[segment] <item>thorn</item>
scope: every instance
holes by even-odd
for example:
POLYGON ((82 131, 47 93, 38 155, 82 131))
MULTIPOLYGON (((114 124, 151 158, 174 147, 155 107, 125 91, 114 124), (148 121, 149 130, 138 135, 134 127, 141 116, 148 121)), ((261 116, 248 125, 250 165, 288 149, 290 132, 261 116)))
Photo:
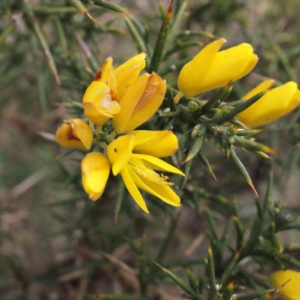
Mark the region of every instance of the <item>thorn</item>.
POLYGON ((251 180, 249 180, 247 181, 249 185, 253 191, 255 195, 255 196, 259 197, 259 196, 254 186, 254 185, 251 180))

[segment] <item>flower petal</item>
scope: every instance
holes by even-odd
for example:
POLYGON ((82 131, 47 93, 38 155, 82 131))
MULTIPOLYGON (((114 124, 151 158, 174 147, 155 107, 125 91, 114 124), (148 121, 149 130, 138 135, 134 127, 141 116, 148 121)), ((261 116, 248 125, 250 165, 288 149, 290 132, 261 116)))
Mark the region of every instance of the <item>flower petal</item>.
POLYGON ((113 119, 112 124, 118 133, 122 133, 131 131, 140 125, 148 120, 157 110, 163 101, 166 89, 166 83, 160 76, 153 72, 151 75, 146 73, 142 75, 136 80, 134 84, 127 89, 123 97, 120 101, 121 110, 119 114, 113 119))
POLYGON ((242 99, 247 100, 253 97, 261 92, 265 91, 271 87, 274 84, 275 80, 271 79, 267 79, 269 80, 266 80, 261 83, 249 92, 244 96, 243 95, 242 99))
POLYGON ((178 195, 167 185, 163 185, 152 182, 143 177, 139 176, 130 168, 128 168, 128 171, 129 175, 137 186, 142 189, 156 197, 169 204, 173 206, 180 206, 180 199, 178 195))
POLYGON ((253 49, 251 45, 246 43, 244 43, 219 52, 218 52, 214 58, 207 72, 203 77, 201 81, 202 91, 203 92, 216 88, 224 86, 231 82, 235 81, 241 78, 246 75, 251 71, 258 61, 258 57, 253 53, 253 49))
POLYGON ((146 54, 145 53, 141 53, 141 54, 136 55, 117 68, 116 67, 115 72, 117 87, 117 97, 118 99, 122 99, 128 87, 132 85, 138 77, 139 74, 142 69, 144 69, 146 64, 145 61, 146 54))
POLYGON ((257 63, 259 59, 259 58, 256 54, 252 53, 250 56, 249 61, 247 65, 243 71, 235 78, 231 81, 236 81, 242 78, 248 74, 253 70, 257 63))
POLYGON ((300 99, 300 93, 295 82, 290 81, 290 82, 266 92, 260 99, 244 111, 238 115, 238 119, 246 125, 250 127, 255 127, 264 125, 272 122, 282 117, 287 114, 293 110, 299 105, 300 99))
POLYGON ((277 293, 279 294, 286 300, 299 300, 300 298, 300 273, 298 272, 293 271, 289 270, 281 270, 274 272, 271 274, 270 281, 271 288, 280 288, 277 293), (280 286, 285 285, 282 287, 280 286))
POLYGON ((132 154, 133 157, 143 160, 144 164, 149 168, 153 170, 156 170, 168 172, 178 174, 182 176, 185 176, 185 174, 181 171, 175 167, 164 161, 156 157, 150 155, 142 154, 132 154))
POLYGON ((216 40, 209 44, 204 47, 191 61, 184 65, 184 66, 180 72, 178 78, 178 87, 182 92, 188 96, 194 96, 200 94, 202 91, 201 81, 203 80, 209 67, 215 56, 219 50, 226 41, 226 40, 222 38, 217 40, 216 40))
POLYGON ((113 59, 110 57, 108 57, 104 62, 102 65, 101 69, 99 71, 96 75, 94 79, 94 81, 101 82, 108 86, 111 92, 111 96, 112 94, 115 101, 116 97, 117 85, 116 78, 113 66, 113 59))
POLYGON ((149 213, 145 202, 141 194, 136 185, 129 172, 128 173, 128 168, 124 168, 121 172, 121 175, 126 187, 128 190, 130 194, 139 206, 147 213, 149 213))
POLYGON ((132 153, 133 145, 134 147, 133 141, 133 137, 130 135, 124 135, 126 136, 121 136, 112 142, 107 146, 107 151, 108 157, 112 165, 112 170, 114 175, 116 175, 125 167, 129 160, 132 153))
POLYGON ((145 135, 149 132, 153 133, 152 134, 152 138, 145 142, 134 145, 134 152, 137 153, 147 154, 153 156, 160 158, 169 156, 174 154, 178 149, 178 140, 176 136, 172 131, 168 130, 152 131, 148 131, 138 130, 131 132, 135 134, 139 133, 140 134, 145 135))
MULTIPOLYGON (((153 170, 160 170, 166 172, 170 172, 186 176, 181 171, 169 164, 156 157, 145 154, 138 154, 132 153, 138 145, 147 143, 157 137, 159 142, 162 140, 165 135, 171 135, 167 131, 163 134, 154 131, 133 131, 128 134, 119 137, 108 145, 107 148, 108 157, 112 165, 113 174, 116 175, 120 173, 128 190, 137 203, 141 206, 144 211, 148 212, 146 205, 143 198, 138 189, 140 188, 171 205, 176 206, 180 206, 180 199, 170 187, 173 183, 167 181, 168 177, 160 175, 153 170)), ((170 152, 170 150, 166 150, 165 151, 170 152)))
POLYGON ((89 149, 91 147, 93 139, 93 133, 90 127, 83 120, 78 118, 73 118, 75 119, 70 119, 66 120, 64 125, 63 123, 56 132, 56 142, 60 144, 62 147, 69 148, 89 149))
POLYGON ((103 113, 98 113, 98 109, 96 107, 93 103, 85 102, 87 103, 83 103, 84 111, 85 116, 89 118, 94 124, 101 126, 107 122, 112 116, 113 115, 101 114, 103 113))
POLYGON ((178 78, 178 86, 181 92, 182 92, 188 96, 194 96, 213 89, 225 86, 231 82, 238 80, 249 73, 254 68, 259 58, 253 53, 253 49, 250 44, 244 43, 219 52, 218 51, 225 41, 224 39, 219 39, 209 44, 205 47, 188 63, 182 68, 178 78))
POLYGON ((141 144, 147 143, 148 141, 152 140, 155 136, 155 131, 145 130, 138 130, 127 133, 133 138, 134 148, 141 144))
POLYGON ((102 125, 110 118, 114 117, 115 114, 119 113, 120 109, 119 103, 112 98, 111 93, 109 86, 102 82, 98 81, 93 81, 88 87, 83 97, 84 112, 87 117, 97 125, 102 125))
POLYGON ((127 89, 125 94, 123 98, 120 100, 121 110, 118 117, 114 119, 112 124, 115 129, 116 129, 118 133, 123 133, 124 131, 123 129, 129 121, 131 117, 135 107, 136 106, 144 91, 147 84, 148 79, 150 75, 146 73, 138 77, 134 84, 127 89))
POLYGON ((82 183, 85 190, 91 200, 95 201, 101 196, 104 191, 107 180, 109 176, 110 169, 110 165, 108 159, 102 154, 98 152, 91 152, 86 155, 83 159, 81 163, 82 179, 82 183))

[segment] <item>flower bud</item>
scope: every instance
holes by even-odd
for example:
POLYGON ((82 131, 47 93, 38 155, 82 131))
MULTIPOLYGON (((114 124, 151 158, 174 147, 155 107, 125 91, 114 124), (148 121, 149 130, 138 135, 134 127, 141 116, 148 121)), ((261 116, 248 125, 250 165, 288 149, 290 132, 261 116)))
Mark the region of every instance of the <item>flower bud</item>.
POLYGON ((86 150, 90 148, 92 144, 93 138, 93 133, 90 127, 83 120, 78 118, 76 118, 63 121, 66 122, 57 129, 55 138, 57 143, 66 148, 77 148, 86 150))
POLYGON ((84 189, 89 196, 90 199, 94 201, 100 198, 103 193, 109 176, 110 168, 110 164, 108 160, 102 153, 96 152, 91 152, 86 155, 81 162, 82 182, 84 189))
POLYGON ((223 38, 216 40, 206 46, 189 62, 183 66, 178 78, 178 87, 181 92, 190 97, 197 95, 216 88, 222 87, 243 77, 249 73, 255 66, 258 60, 257 55, 253 53, 253 49, 251 45, 246 43, 240 44, 234 47, 218 52, 219 50, 226 40, 223 38))
MULTIPOLYGON (((268 91, 256 102, 238 115, 238 119, 250 128, 264 125, 272 122, 282 117, 287 114, 293 110, 299 105, 300 99, 300 92, 295 82, 290 81, 283 85, 274 88, 268 91)), ((267 80, 262 83, 242 98, 247 100, 256 94, 267 89, 273 84, 273 80, 267 80)))

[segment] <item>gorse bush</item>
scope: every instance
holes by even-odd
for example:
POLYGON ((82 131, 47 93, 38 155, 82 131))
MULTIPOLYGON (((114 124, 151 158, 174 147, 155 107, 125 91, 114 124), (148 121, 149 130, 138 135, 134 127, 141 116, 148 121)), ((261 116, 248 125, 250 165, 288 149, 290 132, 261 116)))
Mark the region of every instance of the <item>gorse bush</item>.
MULTIPOLYGON (((26 207, 31 230, 43 236, 38 242, 49 246, 43 261, 34 260, 39 267, 30 271, 25 267, 27 258, 11 248, 8 236, 17 236, 16 232, 2 229, 1 256, 5 277, 0 284, 6 299, 167 299, 267 299, 279 297, 290 300, 300 299, 299 276, 298 213, 299 205, 288 199, 285 188, 293 183, 298 171, 298 133, 300 92, 297 83, 299 60, 296 56, 300 49, 287 25, 286 36, 278 34, 268 44, 265 37, 272 28, 266 23, 277 15, 287 22, 299 22, 294 18, 293 10, 279 11, 280 3, 263 2, 254 7, 242 1, 221 1, 200 3, 176 0, 164 5, 149 1, 132 1, 132 9, 127 3, 107 1, 22 1, 18 2, 2 0, 1 45, 1 63, 4 109, 19 94, 24 94, 24 116, 34 119, 26 124, 44 154, 42 173, 28 176, 29 185, 18 193, 4 193, 14 203, 39 181, 43 188, 35 187, 38 196, 28 195, 31 204, 26 207), (265 20, 250 32, 250 22, 256 21, 255 10, 265 9, 265 20)), ((0 212, 4 222, 7 218, 7 200, 0 212)), ((15 246, 26 253, 26 247, 15 242, 15 246)), ((3 119, 6 124, 19 115, 3 119)), ((27 239, 34 241, 33 232, 27 239)), ((20 209, 15 207, 12 211, 16 214, 20 209)), ((296 189, 289 196, 295 198, 296 189)), ((37 157, 35 149, 30 155, 37 157)))

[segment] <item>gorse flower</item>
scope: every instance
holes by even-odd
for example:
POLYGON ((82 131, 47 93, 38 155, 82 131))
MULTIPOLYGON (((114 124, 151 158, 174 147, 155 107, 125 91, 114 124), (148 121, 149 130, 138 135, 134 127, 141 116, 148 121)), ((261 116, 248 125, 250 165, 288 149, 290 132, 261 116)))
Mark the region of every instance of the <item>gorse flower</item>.
POLYGON ((71 148, 88 149, 91 147, 93 139, 93 133, 91 129, 83 120, 78 118, 70 119, 64 121, 65 123, 60 126, 56 132, 55 138, 57 143, 66 148, 71 148))
POLYGON ((218 52, 226 40, 222 38, 217 40, 216 40, 204 47, 191 61, 184 65, 179 74, 178 81, 178 89, 184 94, 191 97, 216 88, 222 87, 243 77, 249 73, 255 66, 258 60, 257 55, 253 53, 253 49, 251 45, 246 43, 243 43, 225 50, 218 52))
POLYGON ((106 59, 102 67, 95 77, 93 82, 89 85, 83 97, 84 114, 96 125, 103 125, 111 118, 113 118, 113 126, 118 133, 129 132, 149 119, 157 110, 161 104, 164 98, 166 87, 166 83, 160 76, 155 73, 150 74, 146 73, 139 76, 140 71, 145 67, 145 54, 141 53, 133 57, 126 62, 115 69, 113 67, 113 62, 112 58, 106 59))
POLYGON ((295 271, 289 270, 281 270, 274 272, 271 274, 270 281, 271 288, 278 288, 278 294, 279 294, 286 300, 300 300, 300 273, 295 271))
POLYGON ((94 201, 100 198, 100 197, 104 191, 106 184, 110 171, 110 164, 107 158, 102 153, 96 152, 91 152, 86 155, 81 162, 82 182, 84 189, 89 196, 90 199, 94 201))
MULTIPOLYGON (((242 122, 249 127, 255 127, 264 125, 272 122, 282 117, 287 114, 293 110, 299 105, 300 99, 300 92, 295 82, 290 81, 283 85, 279 86, 267 91, 259 100, 238 115, 238 119, 242 122)), ((243 99, 247 100, 259 93, 268 89, 274 84, 274 80, 266 80, 260 84, 243 97, 243 99)))
POLYGON ((176 206, 180 206, 180 199, 174 191, 170 187, 173 183, 167 181, 168 177, 164 175, 160 175, 153 170, 175 173, 184 176, 186 176, 181 171, 160 159, 160 157, 166 157, 175 153, 178 148, 178 142, 177 137, 170 131, 165 130, 161 131, 134 131, 119 137, 108 145, 107 149, 108 157, 98 152, 92 152, 87 154, 83 159, 81 163, 82 179, 83 186, 90 199, 94 201, 100 198, 103 193, 109 176, 111 165, 114 176, 120 173, 126 186, 131 195, 137 203, 145 212, 149 213, 145 202, 141 194, 138 189, 139 188, 159 198, 170 205, 176 206))
MULTIPOLYGON (((114 176, 120 173, 128 190, 138 204, 144 211, 148 212, 145 202, 138 189, 142 189, 149 193, 174 206, 180 206, 180 199, 170 187, 173 183, 167 181, 168 177, 157 173, 153 170, 175 173, 184 176, 183 172, 158 158, 169 156, 175 153, 178 148, 178 139, 171 131, 132 131, 137 127, 147 121, 157 110, 163 101, 166 90, 166 82, 156 73, 138 75, 145 66, 145 54, 138 54, 114 70, 112 58, 106 59, 93 81, 88 87, 83 97, 84 114, 95 124, 102 127, 111 117, 114 130, 109 140, 116 134, 131 133, 119 137, 107 146, 108 159, 103 153, 95 151, 87 154, 83 159, 81 163, 82 181, 83 187, 90 199, 94 201, 100 198, 104 191, 109 176, 111 165, 114 176)), ((56 139, 59 144, 64 147, 74 147, 87 150, 91 147, 93 139, 92 129, 81 119, 70 119, 57 130, 56 139)), ((95 144, 99 136, 95 133, 95 144)), ((106 146, 98 145, 104 149, 104 154, 106 146)), ((95 129, 99 133, 99 127, 95 129)))
POLYGON ((103 125, 108 120, 120 112, 120 108, 119 101, 125 93, 127 88, 135 81, 141 71, 145 66, 145 54, 138 54, 130 59, 114 71, 112 58, 107 58, 104 62, 100 70, 96 75, 93 82, 88 87, 83 97, 84 114, 97 125, 103 125))
POLYGON ((139 188, 151 194, 165 202, 173 206, 180 206, 180 197, 169 187, 174 184, 167 181, 168 177, 164 175, 160 175, 154 170, 174 173, 185 176, 180 170, 158 158, 171 155, 177 151, 178 147, 178 142, 176 136, 170 131, 134 131, 119 137, 107 146, 107 151, 109 160, 112 165, 112 171, 115 176, 120 174, 129 192, 138 205, 146 212, 149 213, 145 202, 139 190, 139 188), (161 142, 166 138, 168 143, 161 142))

